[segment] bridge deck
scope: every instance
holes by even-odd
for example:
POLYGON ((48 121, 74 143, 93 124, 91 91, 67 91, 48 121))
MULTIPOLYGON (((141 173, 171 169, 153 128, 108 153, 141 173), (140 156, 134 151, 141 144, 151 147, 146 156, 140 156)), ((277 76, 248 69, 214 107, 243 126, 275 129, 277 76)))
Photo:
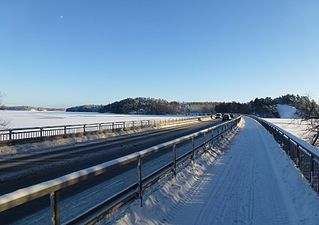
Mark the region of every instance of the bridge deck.
POLYGON ((264 225, 318 224, 319 218, 319 199, 317 195, 303 178, 269 133, 258 123, 252 119, 244 117, 245 124, 233 141, 229 149, 222 158, 218 160, 216 164, 208 168, 206 172, 200 176, 199 181, 186 191, 182 201, 174 201, 170 204, 147 204, 155 199, 160 202, 164 200, 150 195, 146 201, 145 207, 141 209, 133 208, 125 212, 125 216, 117 221, 117 223, 134 224, 202 224, 218 225, 227 224, 253 224, 264 225))

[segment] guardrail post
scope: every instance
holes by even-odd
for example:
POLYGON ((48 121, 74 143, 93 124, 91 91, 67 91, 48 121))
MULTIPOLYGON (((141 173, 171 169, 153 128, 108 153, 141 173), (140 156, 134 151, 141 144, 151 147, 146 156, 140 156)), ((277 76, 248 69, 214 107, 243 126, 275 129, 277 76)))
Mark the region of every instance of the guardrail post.
POLYGON ((84 123, 83 128, 83 132, 85 135, 86 131, 86 125, 84 123))
POLYGON ((176 170, 177 166, 176 161, 176 144, 174 144, 173 147, 173 171, 175 178, 176 176, 176 170))
POLYGON ((98 130, 101 131, 101 126, 102 126, 100 122, 98 125, 98 130))
POLYGON ((313 188, 314 178, 314 159, 312 155, 311 158, 311 164, 310 179, 310 183, 313 188))
POLYGON ((297 143, 296 147, 297 151, 297 168, 301 167, 300 166, 300 157, 299 146, 297 143))
POLYGON ((124 121, 123 123, 123 131, 125 131, 126 127, 124 126, 126 126, 124 121))
POLYGON ((139 156, 137 168, 138 172, 138 196, 140 200, 140 207, 143 207, 143 189, 142 184, 143 186, 142 181, 142 158, 140 157, 139 156))
POLYGON ((115 130, 115 124, 116 123, 112 122, 112 132, 116 131, 115 130))
POLYGON ((192 150, 191 159, 192 163, 194 163, 195 153, 195 146, 194 137, 192 137, 192 150))
MULTIPOLYGON (((288 144, 287 148, 287 152, 288 156, 290 156, 290 152, 291 144, 290 138, 288 136, 288 143, 286 144, 288 144)), ((285 143, 284 142, 284 144, 285 144, 285 143)))
POLYGON ((9 130, 9 139, 11 142, 12 138, 12 130, 9 130))
POLYGON ((60 211, 60 193, 59 191, 55 191, 50 194, 50 203, 52 211, 52 225, 59 225, 61 224, 60 211))
POLYGON ((64 135, 68 134, 67 133, 67 129, 65 125, 64 127, 64 135))
POLYGON ((40 128, 40 137, 43 137, 43 128, 40 128))

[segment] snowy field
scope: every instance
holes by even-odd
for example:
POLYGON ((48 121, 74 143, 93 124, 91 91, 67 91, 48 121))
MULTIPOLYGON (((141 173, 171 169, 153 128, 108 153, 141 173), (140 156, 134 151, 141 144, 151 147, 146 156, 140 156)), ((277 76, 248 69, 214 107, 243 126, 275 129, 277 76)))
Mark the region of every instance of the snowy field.
POLYGON ((309 125, 307 121, 303 121, 302 119, 276 119, 270 118, 272 119, 264 119, 267 121, 272 123, 285 130, 298 137, 307 142, 311 142, 310 141, 314 134, 309 132, 307 129, 309 128, 309 125))
POLYGON ((310 143, 314 133, 309 132, 308 130, 310 126, 308 122, 301 119, 300 118, 297 114, 297 109, 294 107, 287 105, 282 105, 278 104, 277 107, 278 112, 280 116, 280 119, 276 118, 272 118, 264 119, 270 122, 287 131, 292 134, 309 143, 310 143))
POLYGON ((110 122, 147 120, 163 120, 175 118, 182 118, 182 116, 170 116, 148 115, 128 115, 122 114, 94 113, 66 112, 62 111, 58 112, 28 111, 0 111, 0 118, 8 121, 7 128, 16 128, 52 126, 57 125, 63 125, 84 124, 97 123, 110 122))
POLYGON ((177 175, 176 179, 173 179, 144 198, 144 208, 140 208, 138 200, 114 217, 112 222, 104 221, 100 223, 104 225, 111 224, 144 224, 148 225, 163 224, 199 224, 203 225, 242 224, 275 225, 317 225, 319 218, 319 198, 288 157, 271 136, 260 124, 250 118, 244 117, 245 124, 224 156, 216 161, 208 154, 193 167, 188 167, 177 175))

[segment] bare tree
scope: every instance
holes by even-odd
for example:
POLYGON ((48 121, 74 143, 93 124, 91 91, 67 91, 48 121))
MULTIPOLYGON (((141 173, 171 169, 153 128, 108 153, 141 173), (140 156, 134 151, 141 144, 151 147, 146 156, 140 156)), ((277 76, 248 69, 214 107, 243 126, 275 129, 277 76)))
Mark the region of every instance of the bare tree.
POLYGON ((310 97, 300 97, 298 103, 300 111, 300 115, 304 121, 306 121, 309 125, 307 131, 312 135, 311 140, 311 144, 314 145, 318 145, 319 135, 319 105, 314 100, 309 98, 310 97))

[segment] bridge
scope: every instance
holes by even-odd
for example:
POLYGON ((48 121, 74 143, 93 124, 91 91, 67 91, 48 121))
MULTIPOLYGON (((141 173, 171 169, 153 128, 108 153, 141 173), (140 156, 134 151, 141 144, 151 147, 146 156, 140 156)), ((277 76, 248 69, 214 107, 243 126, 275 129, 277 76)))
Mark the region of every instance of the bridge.
POLYGON ((259 118, 243 116, 224 122, 217 120, 209 120, 194 124, 187 124, 182 126, 148 131, 131 135, 115 137, 103 142, 55 151, 2 159, 0 166, 0 218, 1 224, 93 224, 98 221, 103 224, 271 224, 317 224, 319 205, 317 193, 319 189, 319 172, 318 149, 304 142, 276 126, 259 118))

